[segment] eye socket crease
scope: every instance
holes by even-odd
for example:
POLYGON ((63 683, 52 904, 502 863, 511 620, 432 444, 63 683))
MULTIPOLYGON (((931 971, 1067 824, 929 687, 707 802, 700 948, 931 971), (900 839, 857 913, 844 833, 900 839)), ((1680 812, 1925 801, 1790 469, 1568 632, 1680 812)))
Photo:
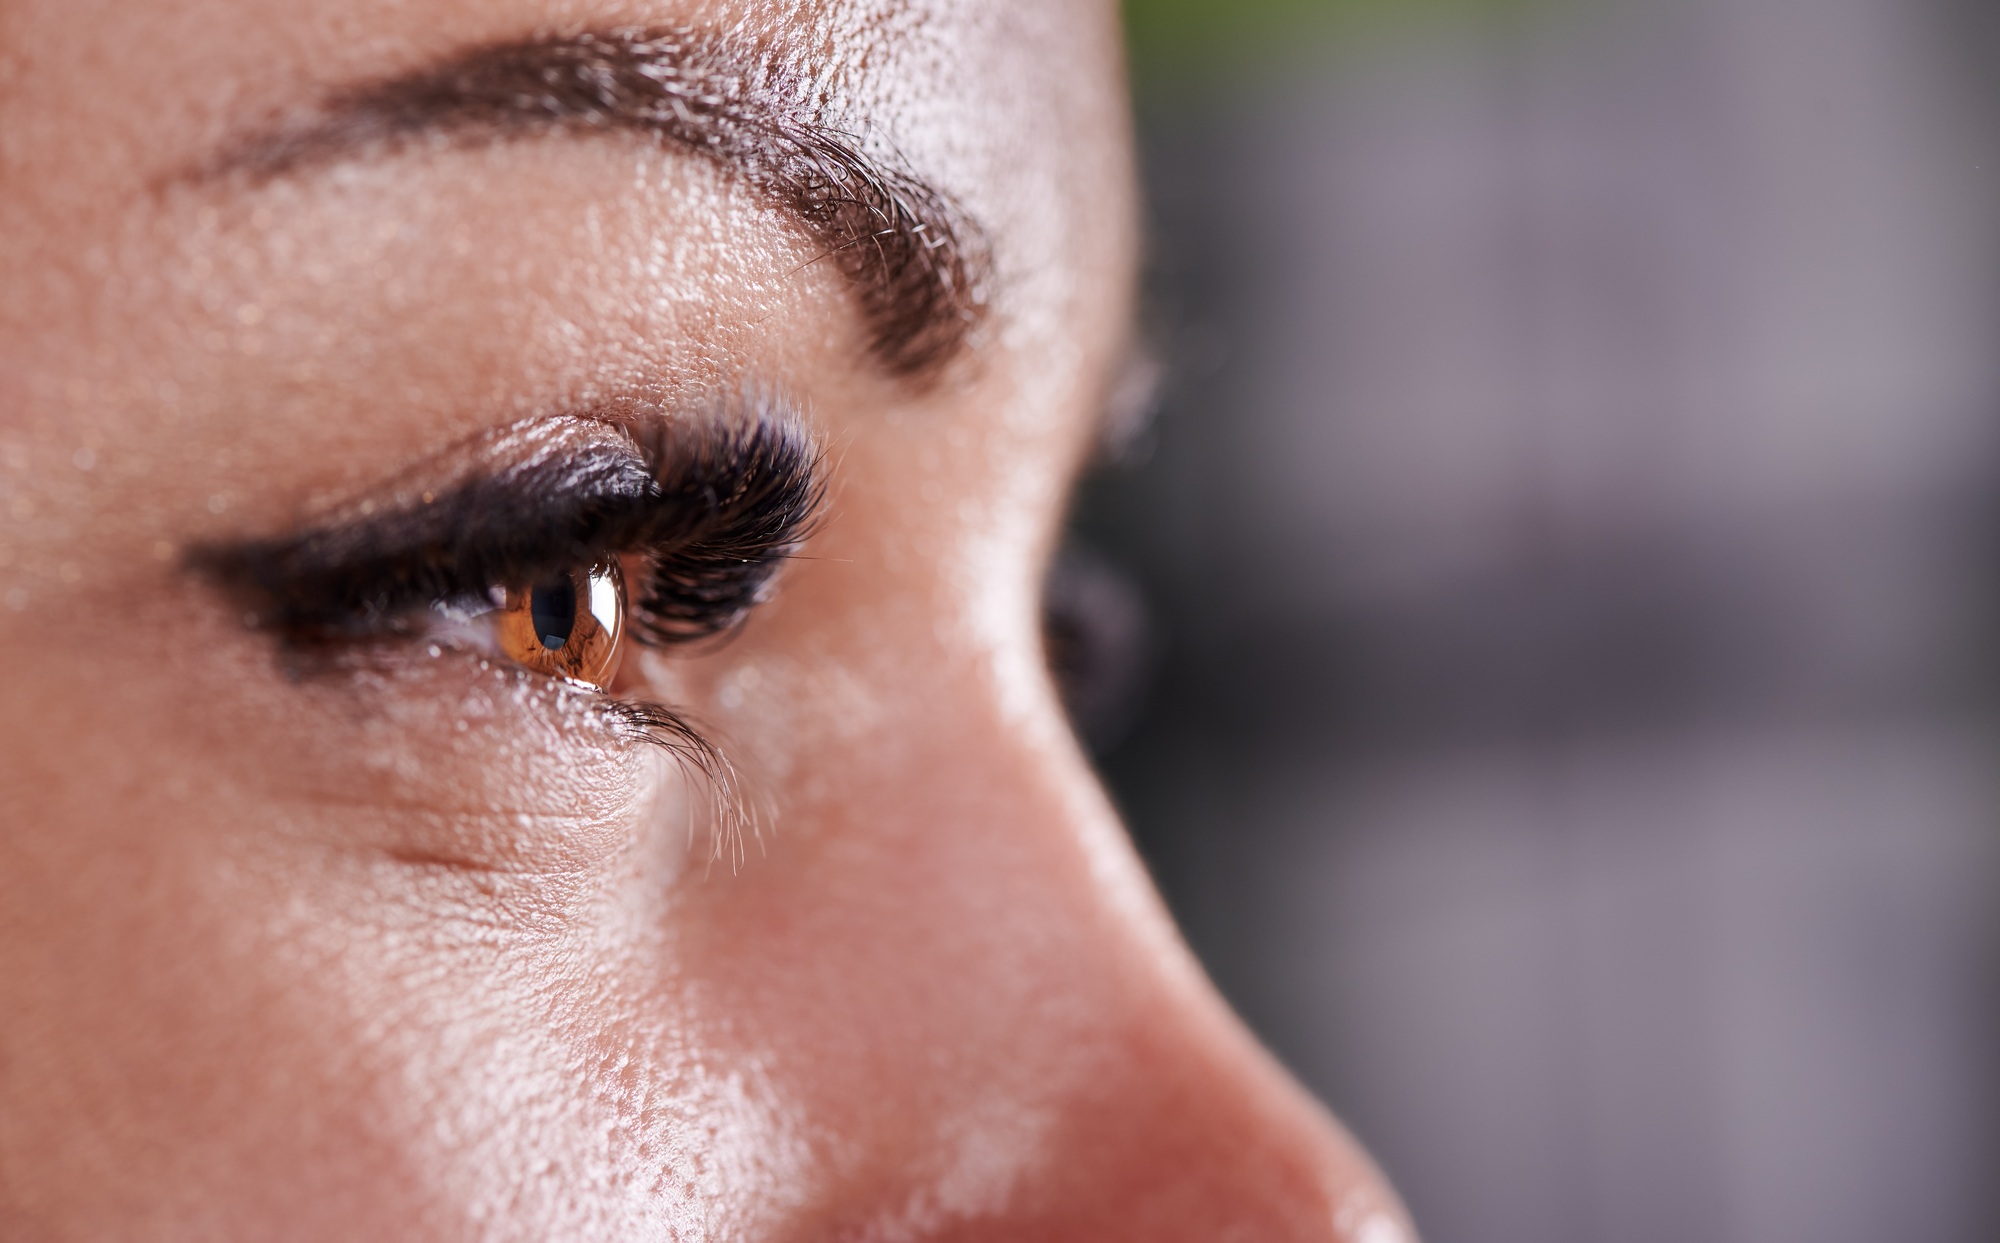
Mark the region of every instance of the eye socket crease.
POLYGON ((551 34, 474 47, 404 74, 337 87, 305 121, 245 134, 193 170, 196 181, 236 173, 267 179, 319 164, 392 152, 422 137, 486 143, 540 131, 637 131, 723 167, 775 201, 796 219, 856 293, 877 361, 892 375, 919 382, 934 376, 962 351, 986 313, 993 266, 984 233, 950 195, 831 119, 822 73, 796 55, 735 36, 684 28, 647 28, 551 34))

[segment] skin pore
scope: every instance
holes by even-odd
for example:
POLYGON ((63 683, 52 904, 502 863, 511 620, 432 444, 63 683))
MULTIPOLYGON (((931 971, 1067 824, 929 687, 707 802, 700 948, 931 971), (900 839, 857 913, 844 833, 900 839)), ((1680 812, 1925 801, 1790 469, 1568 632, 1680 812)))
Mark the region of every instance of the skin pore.
POLYGON ((16 0, 0 10, 0 636, 13 652, 0 762, 0 1237, 11 1239, 1407 1239, 1400 1209, 1360 1153, 1242 1032, 1182 948, 1063 719, 1042 655, 1038 587, 1125 348, 1136 230, 1113 6, 1058 0, 758 4, 409 0, 16 0), (341 608, 398 564, 412 583, 513 575, 545 576, 564 557, 617 559, 635 634, 648 616, 638 587, 718 564, 762 567, 739 599, 680 586, 658 608, 725 609, 726 637, 632 641, 602 690, 524 667, 477 609, 341 608), (795 523, 680 540, 676 506, 776 476, 718 450, 706 475, 690 457, 759 425, 797 437, 795 523), (719 749, 733 795, 631 727, 612 703, 651 705, 719 749), (629 482, 615 547, 585 546, 573 502, 586 458, 629 482), (330 552, 228 577, 252 549, 330 552), (280 624, 286 599, 321 600, 318 630, 280 624), (300 564, 362 587, 309 595, 300 564))

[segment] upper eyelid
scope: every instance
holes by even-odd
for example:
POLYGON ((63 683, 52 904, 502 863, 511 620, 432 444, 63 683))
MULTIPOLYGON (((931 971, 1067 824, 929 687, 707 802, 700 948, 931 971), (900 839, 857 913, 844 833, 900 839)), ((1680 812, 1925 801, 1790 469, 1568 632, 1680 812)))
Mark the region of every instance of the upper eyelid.
MULTIPOLYGON (((748 562, 782 555, 803 536, 821 496, 818 445, 790 411, 769 405, 747 417, 676 420, 566 416, 499 428, 444 454, 288 535, 198 546, 186 558, 191 569, 242 594, 257 623, 289 633, 332 637, 375 630, 418 607, 599 557, 709 539, 728 544, 748 562)), ((726 617, 696 619, 707 632, 733 623, 741 607, 726 617)), ((681 638, 679 617, 653 637, 681 638)))
POLYGON ((527 574, 576 551, 558 544, 524 559, 514 531, 535 540, 549 534, 547 510, 558 497, 575 502, 580 481, 603 481, 607 471, 624 465, 634 491, 646 475, 636 446, 609 427, 580 420, 563 419, 498 429, 449 450, 283 535, 193 546, 186 563, 205 577, 255 598, 247 602, 259 623, 285 630, 364 630, 372 618, 490 585, 475 581, 516 566, 527 574))

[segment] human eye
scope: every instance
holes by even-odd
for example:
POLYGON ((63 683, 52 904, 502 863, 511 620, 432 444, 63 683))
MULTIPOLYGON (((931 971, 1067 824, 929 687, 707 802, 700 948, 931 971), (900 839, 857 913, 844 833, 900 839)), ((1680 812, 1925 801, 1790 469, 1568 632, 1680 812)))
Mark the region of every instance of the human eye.
POLYGON ((495 586, 489 599, 492 607, 480 617, 492 620, 491 647, 508 660, 532 672, 599 689, 610 689, 622 662, 628 597, 622 566, 615 558, 586 566, 564 566, 521 586, 495 586))
MULTIPOLYGON (((808 534, 822 496, 819 448, 800 420, 779 406, 713 419, 559 416, 500 428, 428 460, 287 534, 196 547, 189 564, 242 599, 247 624, 275 636, 285 651, 307 663, 415 647, 462 650, 597 694, 612 690, 626 643, 679 646, 731 631, 765 598, 778 568, 808 534)), ((688 743, 693 734, 662 708, 605 695, 606 706, 650 734, 688 743)))

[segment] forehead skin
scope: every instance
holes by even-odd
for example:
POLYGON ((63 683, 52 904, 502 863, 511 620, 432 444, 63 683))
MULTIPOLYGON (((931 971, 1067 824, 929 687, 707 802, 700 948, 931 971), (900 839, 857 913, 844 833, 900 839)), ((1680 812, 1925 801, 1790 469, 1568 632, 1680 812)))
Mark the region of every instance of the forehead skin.
POLYGON ((1362 1159, 1243 1036, 1181 949, 1061 719, 1039 654, 1037 583, 1127 327, 1134 219, 1113 6, 1064 0, 774 5, 242 0, 16 0, 0 7, 0 641, 13 653, 0 753, 0 1235, 9 1238, 777 1239, 1398 1238, 1397 1211, 1362 1159), (303 675, 180 565, 191 544, 279 533, 489 428, 572 410, 615 406, 697 418, 759 393, 797 402, 829 451, 829 512, 776 595, 727 646, 630 658, 623 690, 688 709, 736 761, 762 837, 704 867, 699 793, 665 759, 593 733, 573 694, 461 656, 403 652, 352 676, 303 675), (991 242, 990 308, 963 355, 921 383, 877 365, 851 291, 794 219, 726 171, 626 132, 415 144, 269 178, 189 176, 243 135, 305 118, 332 91, 497 41, 627 25, 727 30, 808 72, 840 127, 939 186, 991 242))

